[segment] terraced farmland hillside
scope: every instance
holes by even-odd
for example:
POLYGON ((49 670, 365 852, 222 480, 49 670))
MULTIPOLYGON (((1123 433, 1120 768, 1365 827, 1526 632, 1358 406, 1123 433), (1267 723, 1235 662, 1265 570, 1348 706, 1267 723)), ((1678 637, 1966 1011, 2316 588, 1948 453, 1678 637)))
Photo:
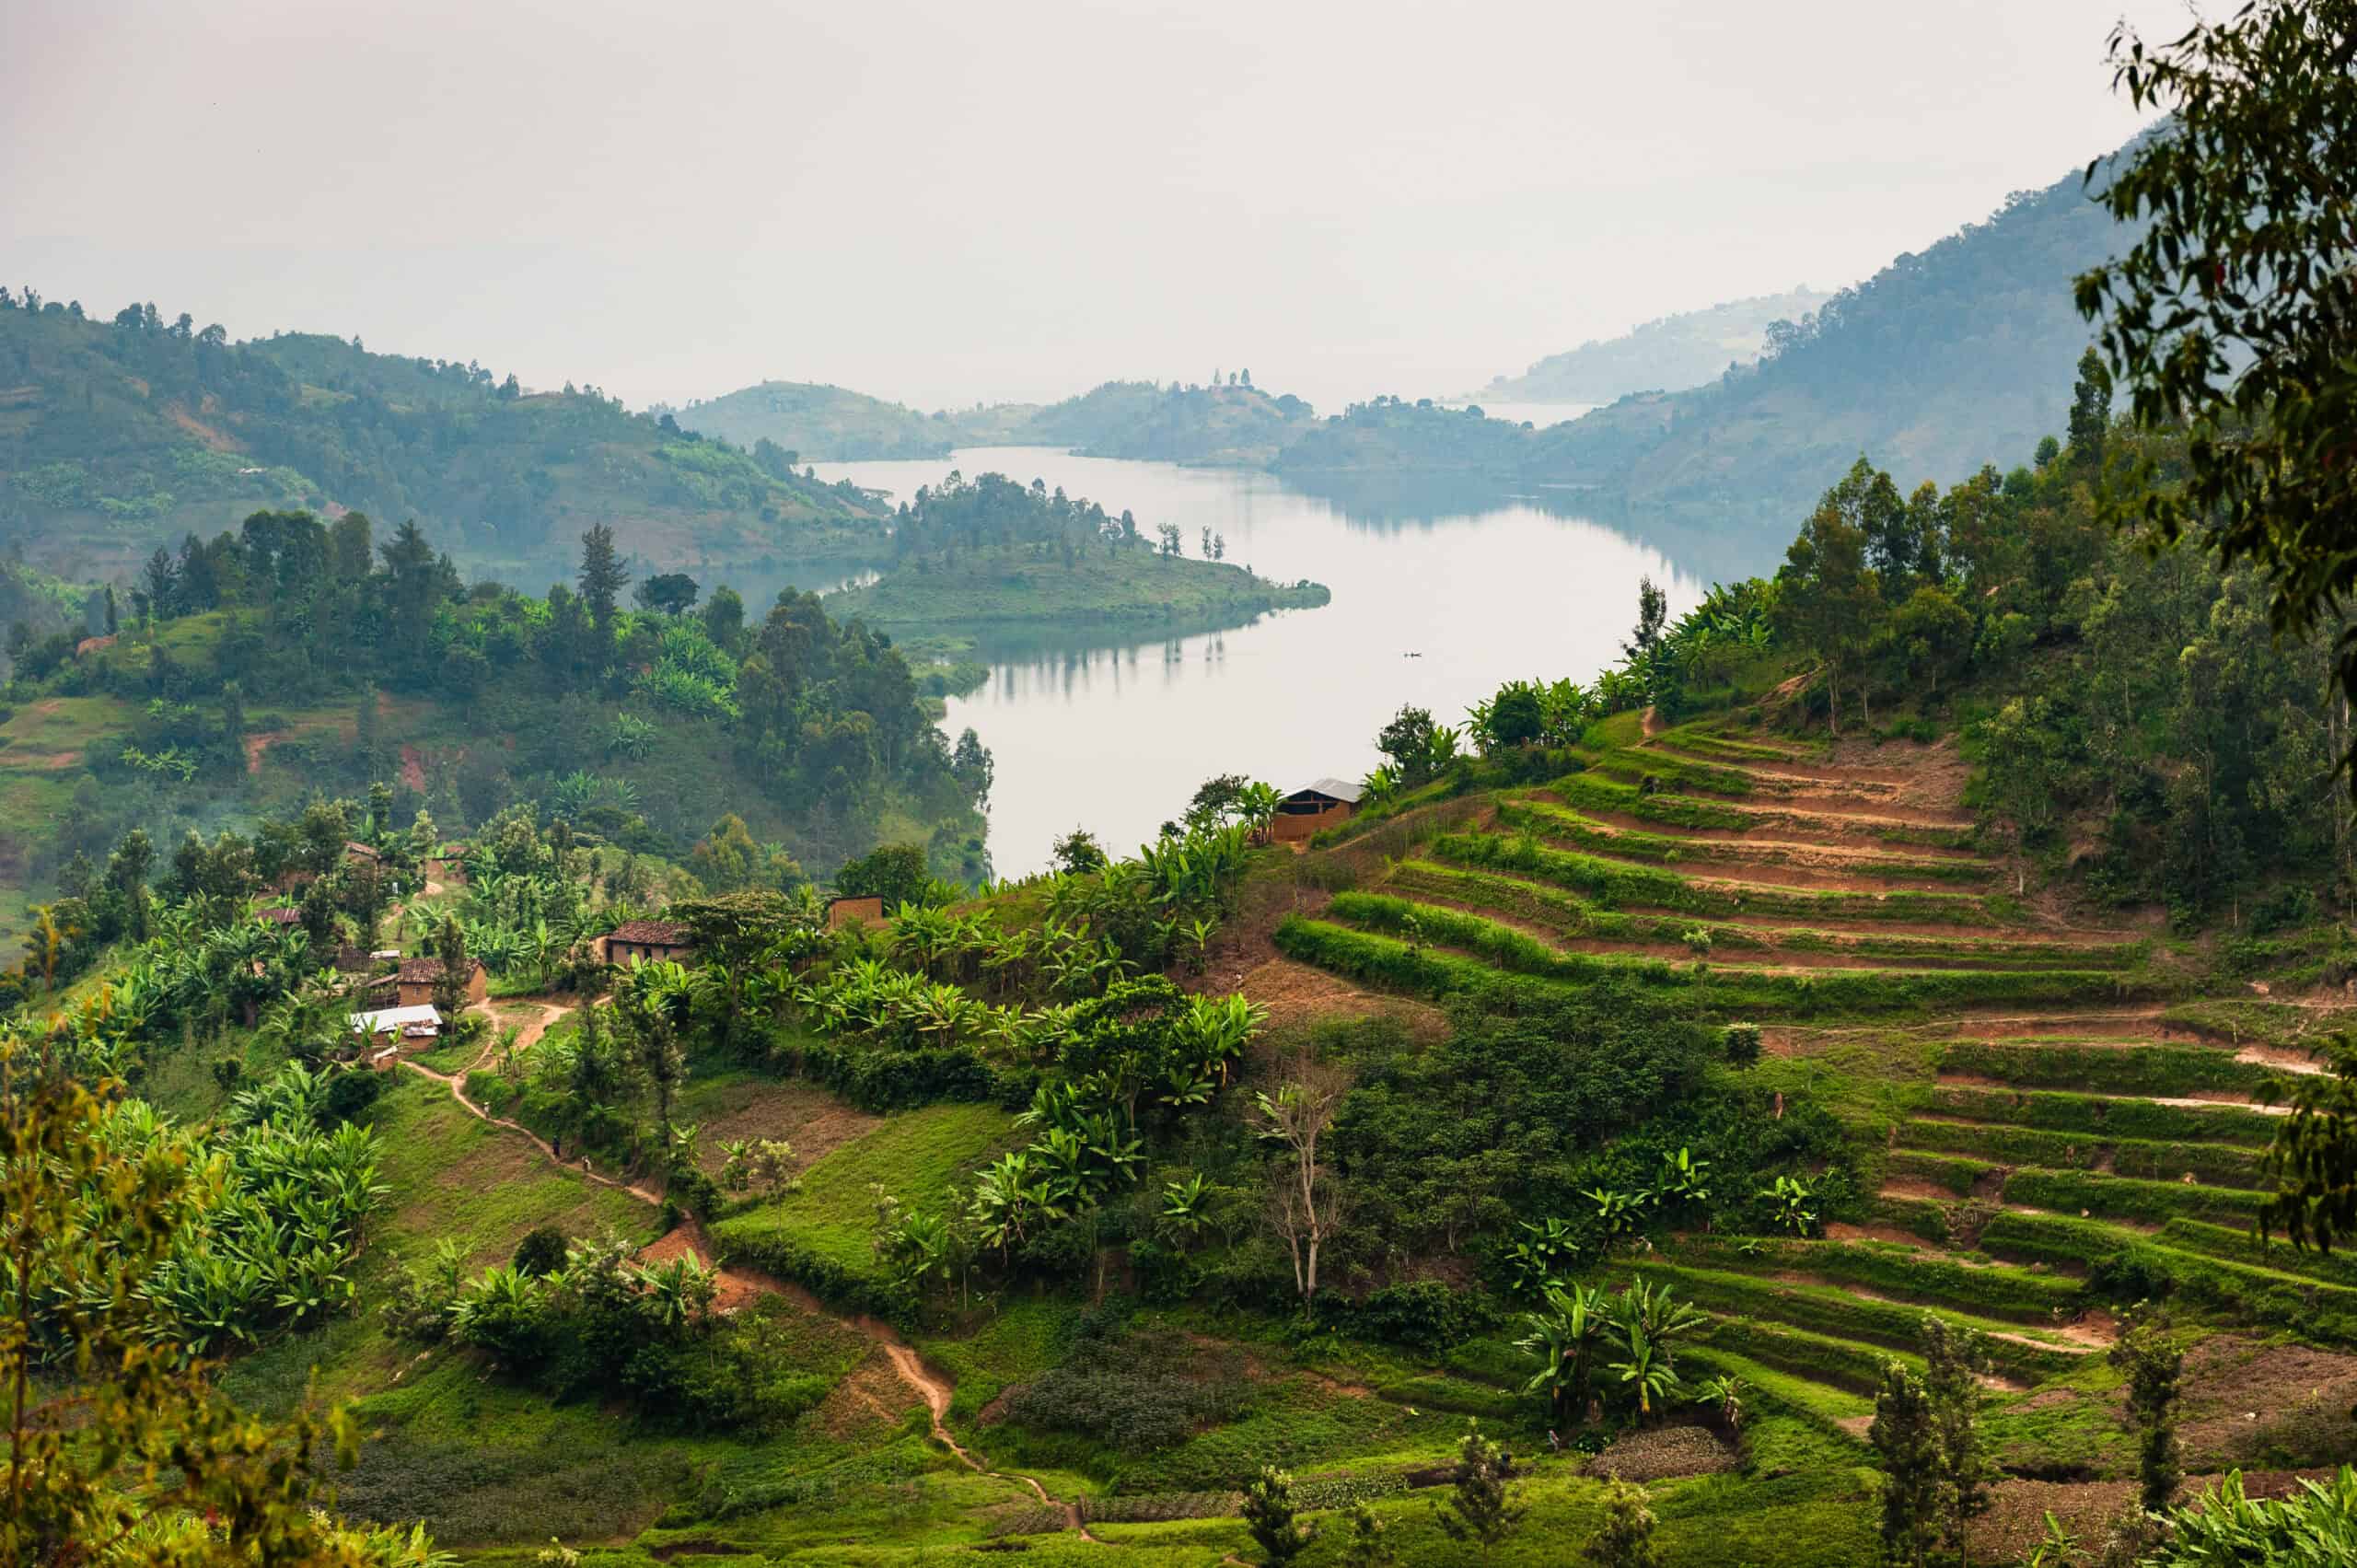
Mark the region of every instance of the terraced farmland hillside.
POLYGON ((2197 1424, 2192 1469, 2320 1459, 2288 1433, 2357 1387, 2357 1360, 2316 1349, 2297 1389, 2248 1365, 2259 1338, 2289 1331, 2310 1347, 2357 1347, 2357 1265, 2251 1239, 2275 1112, 2260 1102, 2280 1074, 2318 1071, 2303 1046, 2350 1017, 2337 993, 2292 999, 2216 978, 2210 953, 2148 926, 2099 923, 2018 890, 2025 880, 1959 802, 1968 769, 1951 743, 1814 743, 1740 729, 1722 719, 1580 753, 1584 770, 1549 784, 1355 825, 1305 862, 1304 882, 1349 889, 1306 897, 1274 934, 1281 953, 1368 989, 1465 997, 1498 1010, 1613 978, 1677 997, 1723 1024, 1757 1026, 1763 1056, 1748 1072, 1782 1118, 1788 1103, 1829 1106, 1850 1130, 1849 1155, 1818 1173, 1805 1220, 1782 1239, 1715 1237, 1703 1218, 1659 1248, 1623 1248, 1590 1278, 1667 1283, 1714 1316, 1699 1363, 1748 1381, 1769 1416, 1761 1463, 1801 1427, 1839 1445, 1863 1444, 1881 1362, 1910 1357, 1926 1308, 1986 1334, 1995 1398, 1986 1424, 2016 1489, 2133 1473, 2106 1350, 2120 1308, 2150 1296, 2214 1335, 2194 1353, 2194 1403, 2237 1400, 2247 1420, 2197 1424))

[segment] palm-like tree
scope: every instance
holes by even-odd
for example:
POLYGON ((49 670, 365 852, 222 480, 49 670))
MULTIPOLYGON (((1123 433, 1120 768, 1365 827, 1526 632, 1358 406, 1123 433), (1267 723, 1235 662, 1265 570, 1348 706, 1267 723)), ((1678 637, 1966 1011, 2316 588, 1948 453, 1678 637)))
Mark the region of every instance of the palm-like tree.
POLYGON ((1558 1285, 1547 1291, 1547 1311, 1525 1314, 1531 1331, 1516 1342, 1518 1348, 1539 1358, 1539 1370, 1526 1383, 1526 1392, 1546 1392, 1551 1411, 1560 1419, 1583 1414, 1590 1400, 1600 1351, 1606 1336, 1607 1318, 1600 1291, 1592 1287, 1558 1285))

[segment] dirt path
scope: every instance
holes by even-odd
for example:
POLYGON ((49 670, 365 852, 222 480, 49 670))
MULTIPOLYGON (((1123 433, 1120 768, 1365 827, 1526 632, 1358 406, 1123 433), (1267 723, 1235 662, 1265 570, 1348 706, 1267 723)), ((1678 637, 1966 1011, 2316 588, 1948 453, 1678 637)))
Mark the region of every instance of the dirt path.
MULTIPOLYGON (((898 1378, 920 1398, 928 1411, 933 1436, 963 1465, 981 1475, 1025 1487, 1045 1505, 1062 1512, 1067 1527, 1092 1543, 1104 1544, 1086 1528, 1076 1504, 1052 1495, 1032 1476, 990 1469, 955 1439, 945 1422, 954 1393, 949 1380, 925 1366, 917 1353, 886 1322, 863 1315, 847 1316, 831 1310, 808 1290, 750 1270, 720 1268, 701 1228, 690 1220, 671 1235, 680 1238, 665 1255, 688 1254, 716 1270, 721 1301, 742 1300, 755 1295, 774 1295, 814 1315, 828 1318, 863 1335, 880 1347, 898 1378)), ((548 1160, 589 1180, 659 1207, 666 1200, 656 1190, 598 1173, 586 1159, 569 1163, 546 1141, 515 1121, 495 1116, 464 1094, 466 1074, 483 1069, 498 1050, 501 1021, 487 1001, 469 1008, 492 1022, 493 1032, 482 1055, 464 1072, 445 1075, 411 1060, 401 1065, 445 1086, 458 1104, 480 1121, 523 1137, 548 1160)), ((525 999, 539 1008, 539 1016, 520 1027, 514 1048, 520 1051, 536 1043, 555 1023, 574 1011, 573 1005, 525 999)))

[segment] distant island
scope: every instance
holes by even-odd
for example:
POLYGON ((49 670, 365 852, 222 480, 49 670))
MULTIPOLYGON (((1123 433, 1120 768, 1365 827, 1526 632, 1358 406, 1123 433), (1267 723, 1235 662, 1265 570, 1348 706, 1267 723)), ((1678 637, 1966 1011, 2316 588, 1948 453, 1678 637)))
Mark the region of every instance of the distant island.
POLYGON ((1291 394, 1273 395, 1253 385, 1248 369, 1209 384, 1162 387, 1152 381, 1109 381, 1084 394, 1036 411, 1024 424, 1022 438, 1031 443, 1069 447, 1086 456, 1172 462, 1198 466, 1264 467, 1317 422, 1312 405, 1291 394))
POLYGON ((1713 381, 1734 366, 1752 364, 1760 357, 1774 322, 1800 322, 1834 296, 1802 286, 1785 292, 1731 301, 1649 321, 1614 338, 1586 342, 1576 348, 1542 358, 1519 376, 1497 376, 1475 397, 1495 401, 1604 404, 1641 390, 1675 391, 1713 381))
POLYGON ((1273 582, 1225 560, 1225 540, 1215 535, 1189 541, 1174 524, 1146 533, 1127 510, 1115 517, 1096 503, 989 473, 970 482, 954 471, 941 485, 923 489, 895 518, 895 563, 876 583, 830 597, 829 612, 841 620, 858 619, 900 637, 930 642, 955 632, 1109 628, 1143 631, 1213 629, 1245 623, 1271 610, 1322 607, 1331 596, 1322 584, 1273 582))

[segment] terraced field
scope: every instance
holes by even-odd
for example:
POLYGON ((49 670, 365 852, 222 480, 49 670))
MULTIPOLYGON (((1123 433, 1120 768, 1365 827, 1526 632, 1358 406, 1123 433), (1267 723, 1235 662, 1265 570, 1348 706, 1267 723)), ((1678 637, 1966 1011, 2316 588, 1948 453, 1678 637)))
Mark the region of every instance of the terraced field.
POLYGON ((2292 1330, 2315 1345, 2357 1346, 2357 1263, 2260 1249, 2249 1237, 2273 1115, 2253 1102, 2279 1073, 2315 1070, 2301 1043, 2334 1020, 2329 1009, 2250 999, 2190 1005, 2197 965, 2152 933, 2072 921, 2021 895, 2018 873, 1957 802, 1968 769, 1950 745, 1832 748, 1694 726, 1584 757, 1585 770, 1542 787, 1506 792, 1477 820, 1434 833, 1275 935, 1283 952, 1376 989, 1496 997, 1620 976, 1685 993, 1708 1016, 1762 1026, 1767 1082, 1829 1100, 1858 1133, 1864 1184, 1821 1237, 1776 1240, 1692 1235, 1606 1274, 1663 1280, 1714 1314, 1701 1365, 1745 1377, 1762 1409, 1845 1443, 1863 1439, 1880 1361, 1910 1354, 1926 1308, 1981 1330, 1991 1352, 1992 1429, 2015 1455, 2067 1451, 2069 1474, 2117 1473, 2126 1453, 2115 1422, 2057 1439, 2050 1414, 2060 1401, 2107 1389, 2114 1304, 2160 1295, 2215 1329, 2292 1330))

